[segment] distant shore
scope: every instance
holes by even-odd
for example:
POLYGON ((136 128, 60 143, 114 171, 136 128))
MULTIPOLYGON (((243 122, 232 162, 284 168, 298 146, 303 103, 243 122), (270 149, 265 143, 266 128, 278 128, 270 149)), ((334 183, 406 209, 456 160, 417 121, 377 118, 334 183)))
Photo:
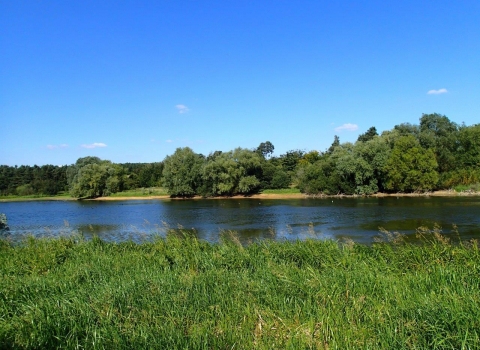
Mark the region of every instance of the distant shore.
MULTIPOLYGON (((381 198, 386 197, 426 197, 433 196, 437 197, 476 196, 480 196, 480 192, 458 192, 446 190, 440 190, 442 191, 437 191, 421 193, 377 193, 369 196, 355 195, 345 195, 341 194, 335 195, 308 195, 300 193, 296 193, 274 194, 270 193, 266 194, 261 193, 246 196, 244 195, 210 197, 205 199, 264 199, 264 200, 273 199, 303 199, 326 198, 350 198, 373 197, 381 198)), ((189 198, 172 198, 167 195, 158 195, 156 196, 126 196, 104 197, 100 197, 92 199, 85 199, 91 201, 115 201, 138 200, 189 200, 204 199, 206 198, 200 196, 196 196, 189 198)), ((68 201, 77 200, 76 198, 68 197, 53 197, 41 197, 31 198, 13 197, 5 199, 0 198, 0 202, 36 201, 68 201)))
POLYGON ((204 199, 213 199, 211 200, 220 199, 302 199, 325 198, 350 198, 373 197, 420 197, 437 196, 435 197, 443 196, 447 197, 466 196, 479 196, 480 193, 476 192, 469 193, 444 190, 439 191, 422 193, 377 193, 369 196, 355 195, 345 195, 341 194, 335 195, 308 195, 301 193, 275 194, 255 194, 246 196, 244 195, 210 197, 206 198, 200 196, 196 196, 189 198, 172 198, 169 196, 149 196, 127 197, 129 196, 121 197, 120 196, 114 197, 101 197, 90 200, 99 201, 135 200, 150 199, 169 199, 173 200, 204 199))

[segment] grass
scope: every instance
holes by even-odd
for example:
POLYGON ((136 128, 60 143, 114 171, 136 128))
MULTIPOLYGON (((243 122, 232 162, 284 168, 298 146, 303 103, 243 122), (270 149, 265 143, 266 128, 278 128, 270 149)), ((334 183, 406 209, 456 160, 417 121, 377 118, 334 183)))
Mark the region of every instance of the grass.
POLYGON ((454 190, 457 192, 480 192, 480 183, 476 183, 478 184, 462 185, 458 185, 454 187, 454 190))
POLYGON ((153 187, 151 188, 140 188, 132 190, 128 190, 111 194, 110 197, 139 197, 160 196, 167 196, 169 195, 167 191, 167 189, 160 187, 153 187))
POLYGON ((28 239, 18 246, 0 239, 0 348, 86 348, 123 348, 266 349, 472 349, 480 347, 480 256, 477 242, 452 244, 436 230, 421 229, 419 233, 424 244, 406 244, 396 235, 384 232, 390 243, 377 243, 371 246, 315 240, 284 242, 263 241, 243 247, 232 232, 225 233, 222 244, 211 244, 197 240, 185 231, 170 231, 166 238, 147 243, 107 243, 97 238, 87 241, 79 237, 52 239, 28 239))
POLYGON ((264 194, 299 194, 301 193, 299 189, 297 188, 289 188, 285 189, 266 189, 261 192, 264 194))
POLYGON ((43 200, 64 199, 72 199, 72 198, 68 192, 61 192, 56 195, 45 195, 41 194, 31 195, 26 195, 22 196, 18 195, 12 195, 0 196, 0 202, 4 200, 9 201, 16 201, 37 200, 43 200))

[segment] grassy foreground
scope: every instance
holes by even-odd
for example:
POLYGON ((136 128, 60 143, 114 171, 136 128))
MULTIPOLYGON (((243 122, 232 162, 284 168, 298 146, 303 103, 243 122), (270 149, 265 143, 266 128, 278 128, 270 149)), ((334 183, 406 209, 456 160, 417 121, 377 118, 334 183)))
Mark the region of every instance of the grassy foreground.
POLYGON ((97 238, 87 241, 77 237, 48 240, 27 239, 22 245, 13 246, 5 240, 0 240, 0 348, 98 348, 121 349, 127 348, 260 349, 286 348, 295 349, 313 348, 320 349, 480 349, 480 256, 477 242, 451 245, 443 236, 423 230, 424 245, 381 243, 368 246, 330 241, 276 242, 265 241, 242 247, 232 234, 220 244, 209 244, 178 233, 151 243, 106 243, 97 238))

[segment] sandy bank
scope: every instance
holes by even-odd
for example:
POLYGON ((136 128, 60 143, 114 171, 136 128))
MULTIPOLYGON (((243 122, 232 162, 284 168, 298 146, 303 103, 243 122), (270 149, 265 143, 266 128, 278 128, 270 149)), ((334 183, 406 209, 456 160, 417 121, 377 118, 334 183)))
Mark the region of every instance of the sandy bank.
MULTIPOLYGON (((480 196, 480 192, 472 193, 467 193, 463 192, 459 193, 454 191, 442 190, 443 191, 438 191, 422 193, 395 193, 391 194, 383 193, 378 193, 369 196, 351 195, 341 195, 343 194, 329 196, 321 195, 306 195, 301 193, 281 194, 256 194, 247 196, 239 195, 228 197, 215 197, 207 198, 212 200, 219 199, 276 199, 285 199, 330 198, 348 198, 371 197, 377 197, 381 198, 386 197, 414 197, 443 196, 447 197, 468 196, 480 196)), ((140 196, 138 197, 102 197, 91 200, 100 201, 113 201, 136 200, 147 200, 151 199, 160 200, 187 200, 184 198, 171 198, 168 196, 140 196)), ((186 198, 191 200, 200 199, 205 199, 199 195, 192 198, 186 198)))
MULTIPOLYGON (((345 195, 341 194, 328 196, 324 195, 307 195, 299 193, 281 194, 256 194, 248 196, 239 195, 230 197, 215 197, 207 198, 212 200, 219 199, 262 199, 266 200, 271 199, 301 199, 324 198, 349 198, 372 197, 382 198, 385 197, 427 197, 432 196, 439 197, 480 196, 480 192, 459 192, 444 190, 440 191, 421 193, 396 193, 390 194, 382 193, 378 193, 369 196, 351 195, 345 195)), ((101 197, 93 199, 87 199, 94 201, 115 201, 138 200, 170 200, 205 199, 199 195, 192 198, 171 198, 167 195, 163 195, 161 196, 127 196, 105 197, 101 197)), ((41 197, 39 198, 16 198, 0 199, 0 202, 36 201, 65 201, 78 200, 70 197, 41 197)))

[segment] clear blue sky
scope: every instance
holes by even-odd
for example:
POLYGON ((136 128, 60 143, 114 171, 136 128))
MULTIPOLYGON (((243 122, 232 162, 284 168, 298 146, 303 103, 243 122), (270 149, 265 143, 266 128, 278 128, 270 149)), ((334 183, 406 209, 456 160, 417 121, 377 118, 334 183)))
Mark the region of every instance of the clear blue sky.
POLYGON ((117 162, 146 162, 161 161, 178 147, 190 146, 196 152, 205 154, 217 150, 227 151, 239 147, 252 148, 269 139, 275 146, 275 156, 292 149, 324 151, 338 134, 341 141, 355 141, 358 135, 374 125, 380 133, 402 122, 418 123, 421 113, 445 113, 453 122, 470 124, 480 123, 480 1, 216 1, 41 1, 1 0, 0 5, 0 164, 13 165, 73 164, 79 157, 90 155, 117 162))

